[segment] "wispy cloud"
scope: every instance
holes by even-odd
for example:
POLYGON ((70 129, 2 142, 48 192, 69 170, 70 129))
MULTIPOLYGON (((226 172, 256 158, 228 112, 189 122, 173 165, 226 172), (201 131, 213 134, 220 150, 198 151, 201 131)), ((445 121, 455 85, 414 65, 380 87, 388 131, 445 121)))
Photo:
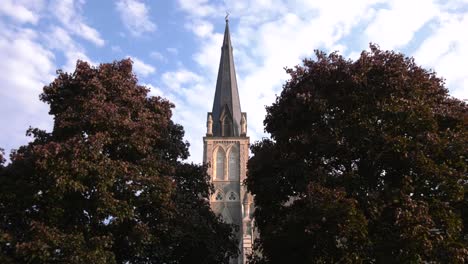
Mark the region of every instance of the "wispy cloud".
POLYGON ((468 99, 468 74, 466 70, 466 63, 468 60, 468 36, 460 33, 468 28, 468 13, 456 15, 445 14, 438 18, 437 23, 432 32, 422 43, 417 50, 415 54, 416 62, 421 63, 427 67, 433 68, 442 76, 446 79, 446 85, 451 91, 452 95, 461 99, 468 99))
POLYGON ((206 112, 211 111, 222 43, 225 9, 231 13, 230 25, 242 110, 248 112, 248 133, 253 142, 265 135, 262 124, 265 114, 264 106, 273 103, 287 77, 282 67, 298 65, 304 57, 312 57, 314 48, 329 51, 338 50, 347 57, 356 58, 372 41, 385 49, 394 49, 415 57, 416 62, 433 69, 446 79, 446 84, 452 95, 462 99, 468 98, 468 73, 464 70, 468 55, 468 35, 463 34, 468 26, 468 2, 464 0, 421 0, 415 1, 393 0, 322 0, 318 1, 302 0, 289 1, 285 0, 176 0, 176 9, 170 9, 175 5, 145 0, 118 0, 113 3, 85 0, 0 0, 0 72, 0 96, 0 111, 15 114, 1 119, 0 127, 6 127, 3 131, 0 146, 8 149, 24 142, 24 132, 28 126, 48 127, 47 106, 36 100, 43 86, 53 80, 56 67, 73 72, 77 58, 95 63, 111 56, 133 54, 134 69, 141 81, 150 87, 151 93, 166 97, 175 103, 174 118, 186 129, 186 138, 191 144, 192 161, 201 162, 203 147, 201 139, 205 132, 206 112), (116 9, 123 26, 117 25, 110 19, 87 18, 85 4, 95 7, 116 9), (165 28, 150 38, 164 37, 164 43, 150 43, 149 38, 135 38, 130 44, 125 36, 142 36, 157 30, 156 19, 160 19, 165 28), (108 42, 110 54, 99 49, 108 42))
POLYGON ((75 42, 68 32, 68 31, 60 27, 56 26, 51 28, 50 32, 47 33, 47 42, 50 48, 62 52, 66 60, 64 65, 62 67, 63 70, 67 72, 73 72, 75 69, 77 59, 78 60, 86 61, 92 64, 97 64, 90 59, 86 54, 86 50, 75 42))
POLYGON ((0 126, 2 129, 2 147, 8 150, 16 148, 30 140, 25 135, 26 130, 29 126, 38 127, 42 129, 51 129, 52 120, 48 114, 48 106, 38 100, 40 94, 43 86, 51 82, 55 76, 54 56, 52 52, 38 41, 39 37, 37 33, 29 29, 9 29, 3 26, 0 21, 1 28, 0 33, 0 67, 0 96, 1 100, 0 105, 0 112, 4 113, 0 119, 0 126))
POLYGON ((0 13, 8 16, 21 23, 29 23, 36 24, 39 19, 39 15, 34 12, 43 7, 41 1, 37 1, 34 5, 34 2, 20 3, 17 1, 7 0, 3 0, 0 6, 0 13))
POLYGON ((190 148, 191 160, 197 162, 201 162, 202 157, 203 143, 201 139, 206 131, 205 120, 202 119, 206 114, 207 109, 211 107, 212 101, 212 97, 214 93, 214 83, 201 74, 189 70, 183 66, 175 71, 170 71, 166 72, 161 75, 161 86, 155 90, 152 85, 151 93, 167 98, 176 105, 173 112, 175 121, 183 125, 186 132, 185 138, 190 144, 190 148))
POLYGON ((133 69, 137 74, 138 76, 145 77, 151 74, 156 72, 156 68, 153 66, 144 62, 141 60, 135 57, 130 56, 126 56, 132 59, 133 63, 133 69))
POLYGON ((203 20, 197 19, 199 20, 190 21, 190 22, 185 24, 185 27, 194 32, 195 35, 202 38, 209 36, 211 33, 212 35, 213 28, 213 24, 205 20, 203 20))
POLYGON ((189 16, 200 17, 210 16, 218 14, 218 15, 225 11, 222 6, 213 4, 208 1, 204 0, 179 0, 178 2, 181 9, 187 11, 189 16))
POLYGON ((167 72, 162 75, 162 81, 169 89, 173 90, 178 93, 181 93, 181 89, 183 89, 183 85, 188 84, 192 84, 200 81, 202 78, 198 75, 186 69, 179 69, 179 70, 171 72, 167 72))
POLYGON ((65 0, 54 0, 51 6, 52 12, 56 17, 68 31, 93 43, 98 46, 103 46, 105 42, 98 31, 92 27, 86 24, 84 19, 81 14, 81 9, 84 2, 83 1, 65 0))
POLYGON ((365 33, 368 39, 374 42, 381 44, 381 48, 390 49, 395 49, 403 47, 411 41, 416 33, 427 23, 433 19, 438 15, 438 10, 436 4, 430 1, 414 1, 396 0, 389 3, 387 8, 377 11, 376 16, 366 29, 365 33))
MULTIPOLYGON (((203 0, 195 1, 179 0, 179 7, 186 12, 186 28, 193 33, 199 48, 191 56, 204 73, 205 78, 195 82, 202 91, 196 91, 208 98, 190 97, 187 90, 182 107, 192 107, 192 112, 182 110, 174 115, 188 131, 187 135, 198 135, 191 142, 200 142, 205 130, 204 126, 193 126, 190 117, 196 112, 201 124, 210 108, 214 92, 214 86, 219 59, 219 52, 222 40, 222 32, 216 32, 211 25, 215 23, 222 23, 221 10, 231 10, 231 32, 237 71, 242 110, 248 112, 249 134, 253 141, 265 136, 262 123, 266 113, 264 106, 274 102, 276 94, 280 93, 282 85, 288 77, 282 67, 298 65, 304 57, 312 57, 314 48, 329 51, 338 50, 346 56, 355 57, 372 42, 379 44, 382 48, 402 50, 410 46, 418 62, 435 69, 438 73, 447 78, 447 85, 453 95, 463 99, 468 97, 468 76, 463 66, 468 59, 468 54, 464 48, 468 46, 468 38, 461 34, 468 25, 468 11, 461 14, 454 14, 468 8, 466 1, 455 1, 448 6, 444 1, 426 0, 411 2, 400 0, 313 1, 303 0, 291 2, 279 0, 256 1, 226 0, 223 6, 203 0), (416 42, 420 47, 413 47, 416 35, 423 39, 416 42), (425 35, 419 31, 433 23, 425 35), (197 107, 200 102, 205 102, 205 106, 197 107)), ((195 161, 201 161, 202 144, 192 144, 191 149, 195 161)), ((197 85, 186 88, 196 90, 197 85)))
POLYGON ((119 0, 116 4, 116 8, 125 27, 129 30, 131 34, 135 36, 139 36, 146 32, 152 32, 156 30, 156 25, 150 20, 149 13, 149 8, 143 2, 136 0, 119 0))

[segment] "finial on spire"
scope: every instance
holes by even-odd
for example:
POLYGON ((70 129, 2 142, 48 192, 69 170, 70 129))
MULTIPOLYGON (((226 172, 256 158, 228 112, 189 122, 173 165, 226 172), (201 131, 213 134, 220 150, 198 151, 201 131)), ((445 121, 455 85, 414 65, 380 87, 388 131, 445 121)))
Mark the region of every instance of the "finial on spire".
POLYGON ((227 10, 226 12, 225 21, 228 22, 229 20, 229 16, 230 14, 227 10))

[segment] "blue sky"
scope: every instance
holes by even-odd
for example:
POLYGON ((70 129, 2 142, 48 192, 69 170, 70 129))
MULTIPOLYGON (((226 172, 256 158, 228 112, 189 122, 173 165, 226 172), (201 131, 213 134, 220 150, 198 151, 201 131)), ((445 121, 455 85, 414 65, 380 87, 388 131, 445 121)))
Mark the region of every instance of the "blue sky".
POLYGON ((191 153, 190 161, 202 162, 202 137, 206 130, 206 112, 211 111, 224 27, 225 10, 230 11, 230 26, 236 66, 242 111, 248 112, 248 133, 252 142, 266 136, 263 131, 264 106, 273 103, 287 77, 282 67, 298 65, 303 57, 311 57, 315 48, 329 52, 336 50, 347 57, 354 58, 372 42, 385 49, 393 49, 415 57, 417 63, 434 70, 444 78, 452 96, 468 100, 468 0, 294 0, 226 0, 222 1, 196 0, 153 1, 147 0, 1 0, 0 13, 0 146, 8 152, 28 142, 25 132, 29 126, 50 130, 53 120, 48 114, 48 106, 37 99, 43 86, 53 81, 57 69, 73 71, 77 58, 96 64, 132 57, 139 82, 151 88, 151 94, 164 96, 175 103, 174 120, 184 126, 191 153))

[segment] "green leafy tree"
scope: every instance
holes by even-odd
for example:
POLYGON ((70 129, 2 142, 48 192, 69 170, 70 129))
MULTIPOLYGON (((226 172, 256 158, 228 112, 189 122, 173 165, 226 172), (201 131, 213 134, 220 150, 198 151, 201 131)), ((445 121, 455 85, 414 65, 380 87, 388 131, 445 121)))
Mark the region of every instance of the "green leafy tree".
POLYGON ((271 139, 265 139, 252 145, 253 156, 248 163, 247 187, 255 196, 256 209, 255 214, 256 224, 260 235, 255 244, 258 254, 253 256, 252 263, 461 263, 468 260, 468 206, 467 183, 468 117, 466 104, 449 96, 443 80, 436 76, 435 72, 426 70, 417 65, 412 58, 390 51, 383 51, 372 44, 368 53, 364 51, 356 61, 347 60, 335 53, 327 54, 316 52, 317 60, 305 59, 302 65, 286 70, 290 76, 276 102, 267 108, 265 131, 271 134, 271 139))
POLYGON ((228 263, 229 257, 237 255, 237 244, 230 225, 222 223, 211 211, 207 200, 211 186, 205 167, 181 162, 188 157, 188 143, 183 141, 184 129, 171 121, 171 103, 161 97, 148 97, 148 88, 138 85, 129 59, 93 67, 84 62, 78 61, 75 72, 71 74, 58 71, 58 77, 49 85, 45 87, 40 99, 50 105, 50 114, 55 118, 52 133, 30 128, 28 134, 34 137, 34 141, 12 154, 10 163, 0 173, 0 225, 1 229, 0 258, 3 263, 228 263))

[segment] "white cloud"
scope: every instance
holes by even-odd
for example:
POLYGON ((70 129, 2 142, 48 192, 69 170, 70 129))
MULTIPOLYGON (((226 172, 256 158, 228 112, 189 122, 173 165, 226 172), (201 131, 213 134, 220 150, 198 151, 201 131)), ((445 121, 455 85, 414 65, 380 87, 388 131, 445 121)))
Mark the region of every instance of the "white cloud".
POLYGON ((37 13, 42 7, 42 1, 37 1, 34 3, 25 1, 21 1, 3 0, 0 6, 0 14, 2 13, 8 16, 21 23, 30 23, 35 24, 39 21, 39 16, 37 13))
MULTIPOLYGON (((157 69, 146 61, 170 63, 177 66, 177 70, 164 72, 156 85, 146 84, 150 89, 150 95, 162 95, 175 102, 174 119, 185 127, 187 140, 191 143, 192 160, 200 163, 202 154, 202 137, 205 132, 206 112, 211 111, 219 62, 223 32, 225 9, 231 13, 230 25, 242 110, 248 112, 249 134, 253 142, 265 135, 263 131, 264 106, 272 103, 287 77, 282 67, 300 64, 302 58, 313 56, 313 49, 337 50, 354 59, 373 41, 385 49, 393 49, 412 52, 417 62, 428 68, 432 68, 447 79, 447 86, 453 95, 459 98, 468 98, 468 73, 464 70, 468 55, 468 35, 463 34, 468 26, 468 0, 420 0, 414 1, 392 0, 355 0, 351 1, 333 0, 321 1, 299 0, 294 1, 278 0, 230 0, 220 1, 198 0, 178 0, 178 7, 186 16, 183 25, 192 32, 195 52, 187 57, 193 59, 195 66, 191 68, 186 67, 190 62, 168 60, 179 53, 180 43, 170 44, 165 50, 153 51, 146 57, 133 58, 135 72, 141 77, 152 77, 157 69)), ((40 126, 49 122, 47 118, 39 117, 39 113, 45 113, 47 106, 38 101, 37 97, 43 85, 49 83, 54 77, 54 51, 59 59, 64 55, 65 61, 62 66, 65 71, 74 71, 76 59, 90 61, 85 48, 76 41, 80 37, 100 47, 105 44, 101 34, 82 16, 85 0, 51 0, 49 14, 42 13, 45 0, 3 0, 0 9, 0 17, 10 23, 0 31, 0 52, 1 66, 0 85, 7 88, 0 90, 1 96, 8 99, 0 104, 0 109, 6 112, 15 111, 15 119, 1 120, 1 127, 13 123, 5 139, 18 135, 23 136, 26 125, 40 126), (50 14, 57 19, 58 23, 51 25, 50 14), (37 28, 36 32, 21 27, 37 28)), ((126 28, 134 36, 156 31, 157 26, 151 19, 148 6, 143 0, 118 0, 115 5, 126 28)), ((121 52, 118 46, 113 46, 113 52, 121 52)), ((10 148, 3 141, 0 146, 10 148)), ((124 37, 122 29, 116 29, 124 37)))
POLYGON ((0 19, 0 58, 1 62, 0 71, 4 74, 0 75, 0 96, 2 100, 0 104, 0 111, 13 114, 6 115, 0 121, 4 137, 0 139, 0 145, 8 150, 15 148, 27 143, 30 139, 25 136, 25 132, 29 126, 49 130, 52 125, 52 119, 48 114, 48 105, 38 100, 43 87, 55 79, 55 71, 58 67, 55 60, 55 55, 63 54, 65 61, 61 68, 69 72, 74 71, 76 60, 81 59, 92 63, 83 48, 75 42, 71 35, 83 37, 101 46, 104 42, 95 30, 85 24, 79 14, 81 5, 85 2, 75 3, 71 1, 53 1, 50 6, 60 23, 54 25, 48 24, 46 18, 43 26, 37 22, 47 15, 41 13, 45 6, 45 1, 16 0, 15 6, 18 17, 15 22, 36 24, 40 26, 20 26, 11 24, 3 25, 0 19), (23 16, 22 9, 31 11, 34 16, 23 16), (21 5, 24 9, 16 8, 21 5))
MULTIPOLYGON (((328 52, 336 50, 355 58, 372 42, 379 44, 382 48, 400 50, 414 44, 415 37, 421 29, 434 21, 438 21, 431 35, 424 41, 416 53, 416 61, 433 68, 446 78, 453 95, 462 98, 467 98, 468 75, 463 66, 468 59, 466 49, 468 45, 465 35, 460 34, 468 27, 466 18, 446 12, 464 10, 466 16, 467 1, 455 1, 448 5, 445 1, 431 0, 410 1, 394 0, 318 1, 300 0, 292 2, 277 0, 250 1, 246 0, 226 0, 224 5, 212 4, 205 0, 192 1, 179 0, 179 7, 186 12, 187 18, 186 27, 192 31, 198 44, 198 50, 191 56, 204 73, 202 80, 197 83, 204 86, 199 88, 195 85, 184 87, 185 96, 179 95, 178 100, 183 100, 183 109, 188 105, 195 106, 202 102, 206 105, 189 112, 182 109, 176 109, 175 114, 190 135, 196 135, 191 143, 201 144, 206 114, 210 109, 215 88, 214 84, 219 64, 220 49, 222 41, 222 33, 214 30, 212 23, 222 23, 221 14, 226 8, 232 12, 230 27, 236 65, 242 110, 248 112, 249 133, 253 142, 265 135, 263 131, 264 106, 273 103, 283 84, 288 77, 282 68, 286 66, 291 67, 301 63, 302 58, 313 56, 313 49, 323 49, 328 52), (192 89, 208 97, 189 96, 192 89), (198 117, 192 116, 195 110, 198 117), (193 123, 202 124, 194 127, 193 123), (197 118, 197 123, 191 118, 197 118)), ((195 155, 195 161, 200 162, 202 148, 193 145, 190 152, 195 155)))
POLYGON ((178 2, 181 9, 189 13, 188 14, 188 15, 196 17, 202 17, 209 16, 217 14, 223 14, 221 13, 225 11, 222 6, 216 6, 209 3, 209 1, 205 0, 179 0, 178 2))
POLYGON ((126 56, 131 58, 133 62, 133 69, 137 74, 138 75, 142 77, 145 77, 155 72, 156 70, 157 69, 153 66, 144 62, 136 57, 126 56))
POLYGON ((85 50, 81 46, 77 45, 68 32, 64 29, 60 27, 53 27, 47 35, 48 44, 51 48, 62 52, 66 59, 65 63, 62 67, 63 70, 67 72, 74 72, 77 60, 86 61, 93 65, 98 64, 94 62, 85 54, 85 50))
POLYGON ((0 121, 0 125, 2 132, 2 137, 0 137, 0 146, 8 150, 17 148, 25 144, 30 140, 24 135, 29 126, 36 127, 43 129, 50 129, 52 124, 52 120, 48 114, 48 105, 39 101, 39 95, 42 91, 43 86, 51 82, 55 76, 54 56, 52 52, 38 42, 39 37, 37 33, 29 29, 8 29, 0 22, 1 29, 0 34, 0 70, 0 88, 0 96, 1 100, 0 107, 0 112, 4 113, 0 121))
POLYGON ((51 11, 67 30, 78 36, 83 38, 93 43, 98 46, 102 46, 106 43, 101 37, 99 32, 95 29, 85 23, 84 19, 81 15, 81 8, 85 1, 63 0, 54 0, 51 7, 51 11))
POLYGON ((192 84, 200 81, 201 77, 194 73, 185 69, 180 69, 180 70, 172 72, 167 72, 163 74, 161 79, 164 84, 171 89, 175 91, 180 93, 179 89, 182 89, 182 85, 187 84, 187 83, 192 84))
POLYGON ((468 60, 468 36, 460 33, 468 28, 468 13, 457 15, 446 14, 440 17, 438 23, 433 32, 421 45, 415 54, 416 62, 421 63, 427 67, 433 68, 438 74, 446 78, 446 85, 451 91, 453 96, 463 99, 468 99, 468 74, 466 70, 466 63, 468 60))
POLYGON ((217 72, 218 71, 220 56, 221 47, 223 39, 223 35, 219 33, 214 33, 207 36, 201 40, 201 46, 198 52, 193 55, 194 60, 198 63, 198 65, 208 70, 208 74, 215 80, 217 72), (217 56, 215 55, 217 52, 217 56))
POLYGON ((466 8, 467 3, 468 5, 468 0, 452 0, 448 1, 444 0, 438 0, 440 1, 436 1, 444 11, 456 11, 463 10, 463 8, 466 8))
POLYGON ((163 92, 160 88, 148 83, 144 83, 141 85, 143 85, 150 89, 149 93, 147 94, 150 96, 156 96, 165 97, 163 92))
POLYGON ((214 83, 200 74, 190 71, 182 66, 178 70, 165 72, 161 77, 161 86, 156 88, 152 85, 150 95, 157 95, 165 97, 175 104, 175 108, 173 112, 174 121, 183 125, 186 132, 185 138, 190 144, 190 152, 191 156, 190 160, 197 162, 201 162, 202 157, 203 145, 201 139, 206 131, 205 120, 202 119, 211 108, 214 91, 214 83))
POLYGON ((388 49, 394 49, 403 47, 412 40, 416 32, 437 15, 439 11, 431 1, 432 0, 419 1, 396 0, 389 2, 389 9, 381 9, 377 11, 375 19, 370 23, 365 32, 370 40, 377 43, 381 43, 381 48, 388 49))
POLYGON ((211 33, 212 35, 213 28, 213 24, 208 22, 209 21, 201 20, 195 20, 185 24, 186 28, 190 29, 191 30, 199 37, 203 38, 209 36, 211 33))
POLYGON ((143 3, 137 0, 120 0, 116 2, 116 7, 120 15, 121 19, 126 28, 135 36, 138 36, 146 32, 152 32, 156 30, 156 25, 150 20, 149 13, 149 8, 143 3))

